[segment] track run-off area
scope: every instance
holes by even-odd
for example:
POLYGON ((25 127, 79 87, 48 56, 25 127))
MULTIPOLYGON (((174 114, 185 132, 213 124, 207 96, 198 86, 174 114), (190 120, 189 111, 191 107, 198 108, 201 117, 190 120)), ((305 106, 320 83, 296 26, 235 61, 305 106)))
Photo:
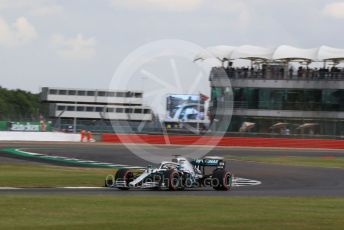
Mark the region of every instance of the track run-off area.
MULTIPOLYGON (((219 192, 208 188, 192 189, 184 191, 173 192, 141 190, 120 191, 116 189, 97 187, 79 187, 75 186, 50 188, 10 188, 6 187, 0 188, 0 192, 23 193, 110 193, 115 195, 136 194, 142 194, 147 195, 151 194, 216 195, 340 195, 344 195, 344 169, 338 168, 329 168, 310 166, 297 166, 267 163, 261 163, 253 161, 235 160, 230 160, 227 165, 234 176, 234 182, 232 190, 227 192, 219 192)), ((91 143, 46 143, 2 142, 0 146, 0 162, 13 162, 17 161, 24 162, 29 161, 67 166, 119 168, 124 167, 140 168, 151 164, 131 152, 125 145, 119 144, 91 143)), ((344 150, 306 149, 249 148, 230 147, 209 148, 209 155, 214 156, 283 156, 329 156, 340 157, 344 156, 344 150)), ((162 146, 138 145, 133 144, 137 151, 148 152, 155 152, 165 156, 182 155, 199 148, 208 148, 207 146, 194 146, 179 148, 175 146, 162 146)))

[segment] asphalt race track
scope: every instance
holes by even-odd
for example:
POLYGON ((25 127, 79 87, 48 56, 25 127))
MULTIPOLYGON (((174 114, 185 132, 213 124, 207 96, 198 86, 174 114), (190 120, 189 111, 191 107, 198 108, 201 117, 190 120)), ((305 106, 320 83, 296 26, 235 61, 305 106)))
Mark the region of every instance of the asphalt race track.
MULTIPOLYGON (((172 195, 176 194, 181 195, 336 195, 340 196, 344 195, 344 169, 314 167, 292 166, 259 163, 255 162, 232 161, 228 163, 230 169, 236 177, 260 181, 261 185, 247 186, 237 186, 228 192, 220 192, 206 188, 175 192, 155 191, 138 190, 122 191, 116 189, 102 188, 60 188, 14 189, 0 188, 0 193, 87 193, 125 195, 148 195, 165 194, 172 195)), ((123 145, 95 143, 91 144, 51 143, 21 143, 0 143, 0 149, 12 147, 27 151, 49 155, 67 157, 95 161, 136 166, 145 166, 150 163, 143 160, 135 155, 123 145)), ((251 156, 258 155, 305 156, 344 156, 344 150, 274 149, 248 148, 241 148, 219 147, 210 151, 207 155, 216 155, 220 156, 237 155, 251 156)), ((195 146, 180 150, 178 147, 164 146, 158 146, 159 149, 146 145, 137 145, 135 151, 157 152, 159 154, 170 156, 177 154, 181 155, 196 148, 207 148, 195 146)), ((0 162, 25 161, 26 159, 13 158, 10 154, 0 151, 0 162)), ((48 162, 37 162, 40 163, 50 163, 48 162)))

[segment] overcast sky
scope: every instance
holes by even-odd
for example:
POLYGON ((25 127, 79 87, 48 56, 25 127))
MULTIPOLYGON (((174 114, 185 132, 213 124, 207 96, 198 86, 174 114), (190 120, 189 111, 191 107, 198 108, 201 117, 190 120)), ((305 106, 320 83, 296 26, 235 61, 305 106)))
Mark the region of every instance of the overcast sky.
POLYGON ((51 86, 89 88, 108 88, 114 74, 123 59, 137 48, 150 42, 162 39, 182 39, 204 47, 218 45, 242 45, 247 44, 271 47, 284 44, 305 48, 327 45, 344 49, 344 1, 322 0, 159 0, 0 0, 0 83, 1 87, 18 88, 38 92, 41 86, 51 86))

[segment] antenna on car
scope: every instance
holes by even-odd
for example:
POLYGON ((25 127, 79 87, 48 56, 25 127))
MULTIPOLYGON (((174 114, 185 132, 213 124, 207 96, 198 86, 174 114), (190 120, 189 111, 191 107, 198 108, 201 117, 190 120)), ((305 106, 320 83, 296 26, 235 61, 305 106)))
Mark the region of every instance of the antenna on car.
POLYGON ((178 163, 178 159, 176 159, 182 155, 176 154, 171 156, 173 156, 172 162, 177 163, 178 163))

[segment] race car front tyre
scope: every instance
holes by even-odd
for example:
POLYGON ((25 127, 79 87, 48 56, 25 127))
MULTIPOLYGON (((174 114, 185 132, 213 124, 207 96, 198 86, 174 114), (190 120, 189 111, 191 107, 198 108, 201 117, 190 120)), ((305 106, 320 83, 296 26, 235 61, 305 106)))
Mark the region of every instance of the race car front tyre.
POLYGON ((114 185, 114 181, 111 179, 106 179, 104 185, 104 187, 112 187, 114 185))
POLYGON ((212 184, 213 182, 213 189, 220 191, 226 191, 231 189, 232 183, 232 175, 230 172, 223 169, 216 169, 213 173, 212 177, 213 179, 212 184))
POLYGON ((129 190, 129 183, 132 181, 134 176, 132 172, 128 169, 119 169, 115 175, 115 184, 118 189, 123 190, 129 190))
POLYGON ((181 181, 181 177, 177 171, 172 169, 173 170, 169 170, 164 173, 164 182, 166 187, 171 191, 175 191, 182 188, 183 187, 181 181))

